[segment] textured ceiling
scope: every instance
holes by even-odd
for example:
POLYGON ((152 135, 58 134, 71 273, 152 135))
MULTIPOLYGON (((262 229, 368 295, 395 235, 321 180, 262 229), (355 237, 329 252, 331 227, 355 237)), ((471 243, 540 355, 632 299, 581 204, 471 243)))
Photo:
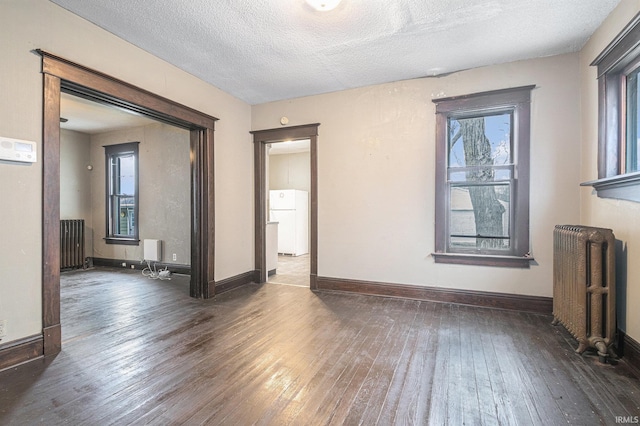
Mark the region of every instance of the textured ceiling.
POLYGON ((298 97, 393 81, 444 74, 474 67, 578 51, 620 0, 345 0, 331 12, 316 12, 302 0, 51 0, 59 5, 172 64, 251 104, 298 97))

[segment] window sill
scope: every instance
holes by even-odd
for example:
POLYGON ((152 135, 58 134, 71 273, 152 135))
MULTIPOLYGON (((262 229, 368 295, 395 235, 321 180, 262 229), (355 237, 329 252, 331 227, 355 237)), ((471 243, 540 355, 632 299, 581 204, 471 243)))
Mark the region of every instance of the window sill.
POLYGON ((592 186, 595 190, 598 197, 605 198, 620 199, 629 201, 640 202, 640 172, 635 172, 622 175, 619 175, 582 183, 581 186, 592 186))
POLYGON ((481 255, 452 253, 431 253, 436 263, 455 264, 501 267, 526 268, 530 268, 530 263, 535 261, 533 257, 500 256, 492 255, 481 255))
POLYGON ((140 241, 139 239, 120 238, 112 237, 105 237, 104 239, 106 244, 128 245, 133 245, 138 246, 140 241))

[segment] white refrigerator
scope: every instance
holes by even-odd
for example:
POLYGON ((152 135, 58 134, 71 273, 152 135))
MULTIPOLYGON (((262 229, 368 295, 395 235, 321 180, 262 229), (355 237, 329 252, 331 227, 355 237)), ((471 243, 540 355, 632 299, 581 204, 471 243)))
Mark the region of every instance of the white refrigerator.
POLYGON ((308 192, 299 190, 269 190, 270 222, 278 222, 278 253, 287 254, 296 256, 307 254, 309 250, 309 223, 308 202, 309 204, 308 192))

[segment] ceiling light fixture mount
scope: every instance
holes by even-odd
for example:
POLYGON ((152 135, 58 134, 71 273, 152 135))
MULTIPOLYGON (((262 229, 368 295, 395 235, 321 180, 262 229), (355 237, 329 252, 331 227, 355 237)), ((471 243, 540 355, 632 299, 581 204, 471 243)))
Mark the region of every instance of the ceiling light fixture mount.
POLYGON ((336 7, 337 7, 341 0, 306 0, 306 1, 310 6, 319 11, 328 11, 332 10, 336 7))

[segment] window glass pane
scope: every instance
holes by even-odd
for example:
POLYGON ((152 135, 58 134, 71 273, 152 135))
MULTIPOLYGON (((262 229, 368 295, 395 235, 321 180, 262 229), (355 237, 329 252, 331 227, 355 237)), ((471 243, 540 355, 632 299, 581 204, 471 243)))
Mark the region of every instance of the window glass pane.
POLYGON ((505 113, 469 118, 448 118, 448 167, 464 167, 486 165, 505 165, 513 163, 512 158, 511 124, 512 118, 512 113, 505 113))
POLYGON ((132 154, 127 156, 120 156, 119 159, 120 164, 119 171, 119 193, 125 195, 134 195, 135 191, 135 158, 132 154))
POLYGON ((510 200, 511 196, 510 183, 494 185, 478 185, 450 186, 449 221, 450 243, 451 248, 472 249, 508 250, 510 246, 510 200))
POLYGON ((640 99, 638 95, 638 77, 640 73, 640 68, 627 75, 627 92, 626 96, 627 100, 626 123, 627 123, 626 136, 625 158, 626 172, 634 172, 640 170, 640 158, 639 139, 640 131, 639 133, 640 119, 639 120, 640 109, 639 105, 640 99))
POLYGON ((135 235, 135 218, 134 214, 135 210, 135 199, 132 197, 117 197, 117 215, 116 224, 117 230, 116 234, 123 236, 131 236, 135 235))

